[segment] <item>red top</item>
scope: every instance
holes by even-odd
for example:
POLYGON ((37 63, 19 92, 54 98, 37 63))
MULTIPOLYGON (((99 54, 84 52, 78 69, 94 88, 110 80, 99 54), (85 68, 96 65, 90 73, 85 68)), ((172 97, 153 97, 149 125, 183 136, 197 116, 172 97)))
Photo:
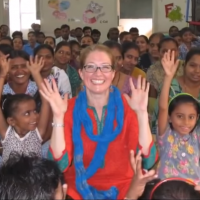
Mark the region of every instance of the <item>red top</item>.
MULTIPOLYGON (((130 164, 130 150, 136 151, 139 146, 138 141, 139 134, 137 117, 135 113, 129 106, 123 97, 124 113, 124 123, 122 131, 113 142, 110 143, 108 149, 105 159, 104 165, 88 180, 88 184, 94 187, 99 190, 107 190, 113 186, 117 187, 119 192, 118 199, 124 199, 128 190, 131 181, 133 177, 133 171, 130 164)), ((60 159, 57 159, 58 162, 62 163, 62 167, 64 169, 64 174, 65 180, 68 185, 68 195, 75 199, 82 199, 82 198, 77 191, 75 185, 75 169, 73 163, 73 145, 72 138, 73 116, 73 110, 75 103, 75 98, 71 98, 73 99, 69 100, 68 109, 65 115, 64 121, 65 127, 65 137, 66 149, 60 159), (67 152, 68 157, 68 166, 66 156, 64 162, 64 156, 67 152), (67 165, 65 169, 63 167, 63 163, 67 165)), ((93 157, 95 150, 97 144, 89 139, 83 127, 82 128, 81 135, 83 143, 84 152, 83 157, 83 162, 86 169, 88 167, 93 157)), ((97 124, 93 110, 88 108, 87 111, 89 115, 92 120, 93 126, 93 130, 94 134, 97 134, 97 124)), ((53 153, 51 149, 50 150, 53 156, 53 153)), ((148 157, 149 155, 145 156, 148 157)), ((155 161, 155 155, 154 158, 155 161)))

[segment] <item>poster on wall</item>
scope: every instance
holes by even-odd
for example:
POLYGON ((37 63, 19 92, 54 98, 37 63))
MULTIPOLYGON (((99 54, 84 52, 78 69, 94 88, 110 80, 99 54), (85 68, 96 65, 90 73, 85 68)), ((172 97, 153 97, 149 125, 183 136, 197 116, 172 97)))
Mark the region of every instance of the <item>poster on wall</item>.
MULTIPOLYGON (((187 26, 186 20, 187 0, 163 0, 157 1, 159 0, 153 0, 153 31, 155 32, 159 31, 162 32, 167 33, 170 27, 174 25, 175 26, 176 26, 180 29, 186 26, 187 26)), ((191 10, 189 14, 190 16, 191 14, 191 10)))
POLYGON ((88 26, 99 29, 102 33, 104 38, 107 39, 106 36, 108 31, 110 27, 117 27, 119 22, 118 17, 118 1, 114 0, 109 0, 109 7, 107 0, 41 0, 40 3, 40 13, 41 25, 44 31, 48 33, 52 32, 55 28, 59 27, 63 24, 68 24, 72 28, 88 26))

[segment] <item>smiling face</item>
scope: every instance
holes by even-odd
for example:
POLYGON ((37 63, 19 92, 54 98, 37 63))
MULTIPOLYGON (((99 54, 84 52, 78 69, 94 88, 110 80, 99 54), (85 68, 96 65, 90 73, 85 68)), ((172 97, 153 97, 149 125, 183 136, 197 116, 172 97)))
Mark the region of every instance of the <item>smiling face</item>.
POLYGON ((194 83, 198 83, 198 81, 200 85, 200 55, 195 55, 193 56, 192 56, 190 60, 187 63, 185 67, 185 71, 184 76, 189 80, 194 83))
POLYGON ((123 66, 127 71, 131 71, 133 70, 136 65, 137 67, 139 56, 139 51, 135 49, 132 48, 128 50, 124 55, 123 66))
POLYGON ((55 59, 57 63, 63 65, 69 63, 71 58, 71 50, 69 46, 62 46, 55 54, 55 59))
POLYGON ((10 64, 9 76, 9 80, 16 84, 20 85, 25 84, 27 84, 29 80, 30 76, 30 72, 27 67, 26 64, 27 60, 23 59, 25 58, 18 57, 18 58, 11 59, 10 64))
MULTIPOLYGON (((86 86, 87 93, 94 94, 102 94, 109 93, 109 89, 112 83, 113 77, 114 79, 115 71, 113 70, 109 71, 111 72, 102 73, 99 68, 96 72, 90 73, 85 70, 85 68, 84 68, 80 70, 79 71, 80 76, 83 81, 85 86, 86 86)), ((85 60, 84 66, 91 65, 95 66, 102 67, 106 65, 112 66, 111 56, 109 56, 106 52, 98 50, 94 50, 93 52, 90 52, 85 60)))
POLYGON ((187 102, 189 103, 184 103, 177 105, 175 109, 172 113, 169 119, 169 122, 172 123, 173 129, 181 135, 183 136, 188 134, 191 133, 191 132, 195 126, 198 119, 198 115, 193 103, 191 103, 187 102))
POLYGON ((36 104, 34 100, 28 100, 18 103, 17 107, 13 114, 13 116, 8 118, 7 120, 8 124, 14 127, 21 137, 22 137, 28 133, 30 131, 32 131, 36 129, 38 121, 38 114, 36 111, 36 104))
POLYGON ((136 42, 136 43, 138 46, 140 50, 141 55, 142 54, 147 52, 148 48, 148 44, 146 40, 145 41, 144 37, 137 37, 136 42))

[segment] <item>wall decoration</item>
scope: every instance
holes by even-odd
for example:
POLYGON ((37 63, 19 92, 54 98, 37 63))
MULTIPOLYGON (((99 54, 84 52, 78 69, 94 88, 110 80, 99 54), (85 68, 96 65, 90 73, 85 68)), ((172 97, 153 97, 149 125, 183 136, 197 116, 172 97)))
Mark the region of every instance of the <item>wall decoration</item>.
POLYGON ((182 21, 184 16, 183 17, 182 11, 180 6, 173 4, 175 3, 171 3, 166 5, 165 6, 165 13, 167 19, 168 17, 171 22, 180 22, 182 21))
POLYGON ((69 1, 61 0, 62 1, 58 0, 49 0, 48 2, 48 6, 53 9, 54 9, 53 13, 51 14, 57 19, 64 20, 68 17, 67 16, 66 10, 69 9, 70 5, 70 2, 69 1))
POLYGON ((102 11, 103 7, 104 6, 102 6, 98 3, 91 1, 88 5, 83 15, 83 20, 85 23, 92 24, 96 23, 98 20, 100 18, 105 15, 105 12, 102 11))

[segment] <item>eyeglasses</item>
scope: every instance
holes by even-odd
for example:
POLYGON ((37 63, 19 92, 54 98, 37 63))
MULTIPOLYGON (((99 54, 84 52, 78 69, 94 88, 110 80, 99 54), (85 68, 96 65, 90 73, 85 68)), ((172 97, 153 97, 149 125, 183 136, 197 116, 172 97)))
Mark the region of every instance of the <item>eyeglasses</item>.
POLYGON ((90 65, 85 65, 84 68, 86 72, 93 73, 97 71, 99 69, 101 72, 106 73, 111 72, 113 69, 111 65, 103 65, 100 67, 97 66, 92 64, 88 64, 90 65))

